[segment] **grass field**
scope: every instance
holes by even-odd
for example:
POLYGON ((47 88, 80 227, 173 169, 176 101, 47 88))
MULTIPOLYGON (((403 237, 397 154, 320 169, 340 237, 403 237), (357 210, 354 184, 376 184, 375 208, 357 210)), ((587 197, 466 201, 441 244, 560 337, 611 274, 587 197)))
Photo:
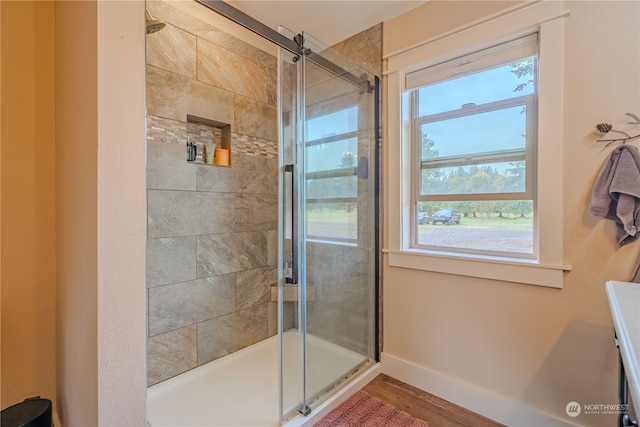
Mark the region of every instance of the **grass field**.
MULTIPOLYGON (((528 230, 533 230, 533 218, 529 217, 507 217, 501 218, 497 216, 487 218, 462 217, 460 227, 484 228, 499 229, 528 230)), ((307 211, 307 217, 308 223, 338 224, 342 225, 351 224, 356 224, 357 220, 357 212, 355 209, 350 212, 342 211, 307 211)), ((424 223, 423 225, 428 226, 432 225, 424 223)))
POLYGON ((460 226, 479 228, 503 229, 526 230, 533 230, 533 218, 529 217, 523 217, 502 218, 495 216, 496 217, 483 218, 461 217, 461 222, 460 226))
MULTIPOLYGON (((481 250, 495 250, 520 253, 531 253, 533 241, 533 219, 529 217, 498 217, 480 218, 462 217, 460 225, 446 225, 440 224, 434 225, 427 223, 418 226, 418 242, 421 244, 455 248, 481 250)), ((307 234, 314 237, 344 239, 357 239, 357 210, 349 212, 343 211, 315 211, 307 212, 307 234)))

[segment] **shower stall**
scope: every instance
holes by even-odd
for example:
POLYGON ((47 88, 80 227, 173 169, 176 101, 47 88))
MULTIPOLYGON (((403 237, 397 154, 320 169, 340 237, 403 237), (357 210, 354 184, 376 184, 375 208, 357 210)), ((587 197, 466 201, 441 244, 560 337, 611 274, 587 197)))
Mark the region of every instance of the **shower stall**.
POLYGON ((148 319, 148 424, 152 426, 304 425, 351 385, 374 373, 379 347, 378 326, 378 121, 380 58, 380 26, 376 26, 330 48, 305 33, 298 34, 283 28, 277 33, 220 1, 182 2, 147 0, 149 15, 166 26, 147 36, 147 148, 148 230, 147 255, 148 319), (210 155, 226 149, 230 161, 220 163, 210 155), (345 58, 345 53, 359 59, 357 64, 345 58))

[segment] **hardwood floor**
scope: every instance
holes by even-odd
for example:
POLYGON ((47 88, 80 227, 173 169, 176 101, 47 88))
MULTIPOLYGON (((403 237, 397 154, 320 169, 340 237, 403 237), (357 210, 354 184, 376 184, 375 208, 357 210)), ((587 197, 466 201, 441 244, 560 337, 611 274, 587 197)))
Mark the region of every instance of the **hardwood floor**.
POLYGON ((364 388, 366 392, 410 414, 414 417, 427 421, 430 427, 494 427, 503 425, 489 419, 402 382, 384 374, 380 374, 364 388))

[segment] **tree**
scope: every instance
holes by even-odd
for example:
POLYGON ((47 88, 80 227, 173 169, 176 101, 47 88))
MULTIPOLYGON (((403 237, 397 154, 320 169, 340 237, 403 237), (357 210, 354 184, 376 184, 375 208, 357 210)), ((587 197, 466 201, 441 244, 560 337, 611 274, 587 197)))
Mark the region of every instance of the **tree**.
POLYGON ((516 192, 523 191, 525 183, 525 174, 526 170, 524 161, 519 161, 515 162, 509 162, 510 168, 505 169, 506 181, 506 191, 516 192))
POLYGON ((340 168, 345 168, 352 167, 356 166, 356 157, 354 153, 350 152, 344 152, 342 156, 340 164, 337 166, 340 168))
POLYGON ((426 133, 422 133, 421 142, 421 160, 433 159, 439 156, 439 150, 436 148, 434 148, 435 144, 435 140, 434 140, 426 133))
POLYGON ((513 92, 523 91, 529 85, 533 84, 534 80, 533 78, 535 69, 534 64, 534 58, 529 58, 527 59, 511 65, 512 69, 511 72, 519 78, 526 77, 530 77, 527 81, 517 85, 513 92))

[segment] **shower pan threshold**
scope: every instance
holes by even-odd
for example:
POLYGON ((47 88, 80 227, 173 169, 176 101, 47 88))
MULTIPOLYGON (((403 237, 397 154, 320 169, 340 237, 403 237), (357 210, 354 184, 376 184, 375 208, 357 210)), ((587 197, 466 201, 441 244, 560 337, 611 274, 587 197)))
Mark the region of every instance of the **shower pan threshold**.
MULTIPOLYGON (((309 416, 296 415, 284 424, 279 423, 279 392, 278 337, 274 336, 267 339, 150 387, 147 394, 147 426, 152 427, 185 426, 215 427, 253 426, 258 427, 276 426, 297 427, 310 426, 369 382, 380 372, 380 364, 367 365, 365 357, 314 336, 308 336, 307 341, 315 360, 310 360, 311 366, 319 366, 309 378, 311 393, 319 392, 323 386, 314 383, 327 377, 334 378, 348 374, 353 366, 363 363, 363 368, 348 376, 348 384, 314 409, 309 416)), ((297 332, 289 331, 283 335, 285 351, 293 351, 297 343, 297 332)), ((297 396, 294 389, 285 394, 285 407, 294 408, 297 396)), ((291 384, 291 377, 297 373, 298 366, 285 366, 285 384, 291 384)))

